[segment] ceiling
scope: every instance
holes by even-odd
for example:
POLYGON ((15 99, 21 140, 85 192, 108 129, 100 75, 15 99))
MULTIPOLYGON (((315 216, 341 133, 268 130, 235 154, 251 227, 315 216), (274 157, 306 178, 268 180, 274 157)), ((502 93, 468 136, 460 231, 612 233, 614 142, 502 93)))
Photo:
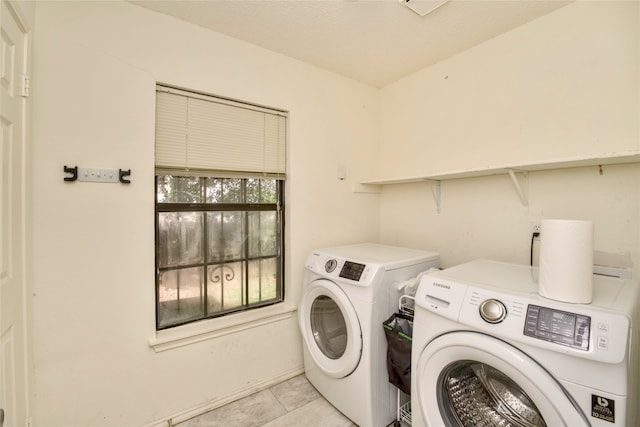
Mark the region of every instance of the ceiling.
POLYGON ((182 0, 130 0, 131 3, 175 17, 334 72, 358 81, 380 88, 414 72, 553 11, 570 3, 562 0, 449 0, 423 17, 413 9, 423 12, 443 2, 443 0, 412 0, 407 4, 398 0, 208 0, 204 1, 182 0))

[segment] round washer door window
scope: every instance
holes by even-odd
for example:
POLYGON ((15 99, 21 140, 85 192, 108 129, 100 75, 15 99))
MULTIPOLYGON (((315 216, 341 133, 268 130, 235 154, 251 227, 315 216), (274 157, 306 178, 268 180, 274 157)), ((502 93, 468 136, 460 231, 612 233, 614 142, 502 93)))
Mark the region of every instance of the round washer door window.
POLYGON ((526 393, 514 382, 500 371, 486 364, 470 360, 453 362, 443 370, 438 381, 438 401, 441 402, 440 411, 445 423, 452 426, 477 426, 479 421, 484 425, 498 426, 531 427, 547 427, 540 411, 526 393))
POLYGON ((329 280, 321 279, 313 282, 307 289, 301 301, 299 309, 299 321, 305 345, 317 366, 326 374, 335 378, 342 378, 353 372, 359 363, 362 349, 361 329, 356 312, 345 293, 334 283, 329 280))
POLYGON ((423 423, 430 426, 473 427, 480 425, 524 427, 589 426, 588 421, 578 406, 562 387, 549 373, 523 352, 505 342, 484 334, 472 332, 450 332, 434 339, 419 353, 416 371, 416 394, 423 423))

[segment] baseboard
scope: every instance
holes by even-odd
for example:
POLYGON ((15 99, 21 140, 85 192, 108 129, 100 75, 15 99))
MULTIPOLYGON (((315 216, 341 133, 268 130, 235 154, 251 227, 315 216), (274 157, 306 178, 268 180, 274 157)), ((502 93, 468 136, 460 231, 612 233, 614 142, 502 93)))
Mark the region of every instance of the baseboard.
POLYGON ((180 412, 159 420, 146 424, 141 427, 171 427, 195 417, 225 405, 232 402, 269 388, 303 373, 305 368, 301 367, 281 374, 273 378, 256 384, 248 388, 232 394, 216 399, 209 401, 205 403, 180 412))

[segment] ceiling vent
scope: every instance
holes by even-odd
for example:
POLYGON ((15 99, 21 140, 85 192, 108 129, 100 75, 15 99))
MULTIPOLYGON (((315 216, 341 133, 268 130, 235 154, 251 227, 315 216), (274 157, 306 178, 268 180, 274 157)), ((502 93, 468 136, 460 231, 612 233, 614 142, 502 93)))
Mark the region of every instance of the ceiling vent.
POLYGON ((401 4, 407 7, 416 13, 421 16, 425 16, 435 10, 449 1, 450 0, 398 0, 401 4))

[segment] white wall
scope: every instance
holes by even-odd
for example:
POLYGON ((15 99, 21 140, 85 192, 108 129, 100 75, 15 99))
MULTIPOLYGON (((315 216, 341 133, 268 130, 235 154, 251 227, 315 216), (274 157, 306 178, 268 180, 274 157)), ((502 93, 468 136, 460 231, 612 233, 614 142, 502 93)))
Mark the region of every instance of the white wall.
POLYGON ((380 168, 381 177, 408 176, 484 166, 531 162, 582 155, 598 155, 615 151, 636 150, 640 148, 639 134, 640 22, 637 1, 579 1, 407 77, 384 88, 381 92, 381 159, 385 159, 380 168))
POLYGON ((639 166, 605 166, 602 176, 593 168, 531 173, 524 183, 530 205, 523 207, 506 176, 447 181, 442 184, 442 214, 436 214, 430 184, 385 186, 381 196, 351 192, 351 185, 363 178, 405 176, 486 165, 639 149, 638 11, 636 2, 577 3, 424 70, 379 91, 313 67, 194 26, 120 2, 38 2, 36 12, 32 89, 33 131, 30 165, 31 252, 29 270, 32 296, 34 426, 141 426, 295 372, 302 368, 301 349, 295 318, 156 354, 147 343, 154 336, 153 173, 154 84, 159 81, 291 111, 287 196, 287 303, 297 304, 304 258, 312 247, 370 240, 440 251, 445 267, 480 256, 527 263, 529 251, 529 220, 547 217, 580 217, 595 220, 597 250, 633 255, 637 278, 640 250, 639 166), (62 165, 132 169, 131 184, 63 183, 62 165), (336 180, 337 165, 347 166, 347 181, 336 180))
POLYGON ((32 86, 33 118, 29 206, 32 213, 30 263, 31 315, 33 351, 33 426, 141 426, 301 371, 301 345, 295 316, 272 324, 158 353, 147 344, 154 335, 154 219, 153 188, 155 81, 290 110, 287 198, 286 301, 294 307, 299 297, 304 259, 312 247, 360 241, 378 241, 378 195, 351 193, 351 185, 358 177, 372 174, 377 160, 378 90, 279 55, 126 3, 110 2, 38 2, 36 9, 32 86), (63 183, 63 166, 131 169, 131 184, 63 183), (347 181, 339 181, 335 175, 338 164, 347 167, 347 181))
MULTIPOLYGON (((619 151, 640 150, 640 21, 639 2, 577 2, 396 82, 381 90, 381 162, 379 177, 389 178, 585 156, 595 156, 619 151)), ((441 252, 443 266, 450 266, 479 257, 528 263, 530 242, 529 221, 544 218, 588 219, 594 221, 596 250, 630 256, 635 264, 634 275, 640 278, 640 168, 636 165, 604 166, 602 176, 597 167, 531 173, 522 182, 530 203, 523 207, 507 175, 446 181, 442 182, 442 213, 437 215, 430 183, 386 186, 381 197, 381 240, 388 243, 423 247, 441 252)))

